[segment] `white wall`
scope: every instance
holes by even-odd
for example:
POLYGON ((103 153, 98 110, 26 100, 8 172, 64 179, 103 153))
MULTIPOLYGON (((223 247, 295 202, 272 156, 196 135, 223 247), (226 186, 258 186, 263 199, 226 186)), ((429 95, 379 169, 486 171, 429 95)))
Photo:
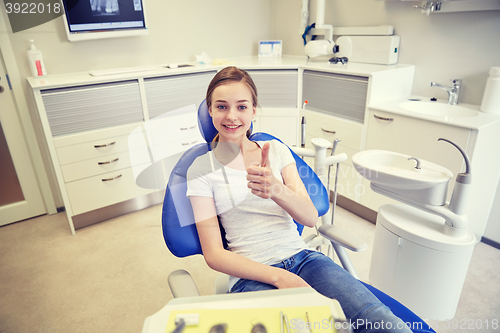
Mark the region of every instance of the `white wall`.
POLYGON ((213 0, 209 1, 189 0, 176 1, 170 0, 145 0, 148 21, 150 32, 148 36, 144 36, 76 42, 72 43, 68 41, 64 29, 62 17, 36 27, 10 35, 12 46, 19 60, 18 65, 21 73, 31 77, 25 54, 29 47, 28 39, 35 39, 35 44, 42 52, 48 74, 61 74, 95 69, 169 63, 195 60, 195 55, 205 51, 213 58, 243 56, 256 54, 258 40, 271 37, 271 3, 267 0, 238 1, 224 0, 213 0))
MULTIPOLYGON (((344 0, 326 0, 325 23, 335 27, 370 26, 389 24, 395 26, 395 32, 401 39, 399 63, 415 65, 415 75, 412 94, 447 99, 447 92, 436 88, 430 88, 431 81, 449 85, 451 79, 463 78, 463 88, 459 102, 477 105, 481 104, 483 94, 490 67, 500 65, 500 10, 433 14, 428 16, 411 7, 416 4, 420 5, 421 1, 406 1, 344 0)), ((287 54, 304 55, 300 24, 302 0, 274 0, 274 38, 283 40, 283 52, 287 54)), ((500 243, 500 188, 497 193, 486 231, 484 236, 500 243)), ((309 24, 315 22, 317 0, 310 0, 310 13, 309 24)))
MULTIPOLYGON (((195 60, 195 56, 205 50, 212 59, 256 55, 259 40, 272 38, 272 2, 268 0, 237 1, 231 0, 212 0, 208 1, 192 0, 175 1, 171 0, 144 0, 150 32, 148 36, 133 37, 87 41, 71 43, 67 40, 62 17, 33 28, 13 34, 10 28, 0 32, 8 34, 13 54, 16 59, 17 68, 8 68, 11 72, 18 71, 23 93, 39 142, 39 148, 43 157, 57 206, 62 206, 62 200, 58 192, 46 145, 41 134, 41 128, 30 89, 26 80, 31 74, 26 55, 29 45, 28 39, 34 39, 36 47, 43 52, 44 61, 48 74, 62 74, 106 68, 175 63, 195 60)), ((3 3, 0 3, 0 19, 8 22, 3 3)))
MULTIPOLYGON (((447 99, 446 91, 429 87, 431 81, 449 85, 452 78, 463 78, 463 89, 460 102, 480 105, 490 66, 500 66, 500 10, 433 14, 428 16, 411 7, 416 4, 420 5, 421 1, 405 1, 345 0, 326 0, 325 24, 336 26, 372 26, 386 24, 394 25, 396 34, 401 36, 399 63, 416 65, 413 94, 447 99)), ((275 38, 283 40, 283 50, 285 54, 304 55, 300 27, 301 0, 274 0, 274 22, 275 38)), ((310 24, 316 20, 316 0, 310 0, 310 24)))
MULTIPOLYGON (((27 102, 36 128, 36 113, 28 86, 24 78, 31 76, 26 56, 29 39, 34 39, 38 48, 42 50, 48 74, 60 74, 104 68, 169 63, 195 60, 195 55, 205 51, 213 58, 224 58, 257 54, 257 41, 263 39, 282 39, 284 44, 283 54, 303 55, 300 21, 302 0, 212 0, 208 1, 194 0, 145 0, 150 29, 149 36, 70 43, 65 36, 62 17, 47 23, 9 36, 27 102)), ((451 78, 463 78, 464 87, 460 102, 480 104, 490 66, 500 66, 500 11, 471 12, 424 15, 410 7, 421 2, 389 2, 370 0, 326 0, 326 10, 325 23, 335 26, 364 26, 390 24, 395 26, 396 34, 401 35, 400 63, 414 64, 416 68, 413 93, 431 97, 446 98, 446 92, 428 87, 431 81, 447 84, 451 78)), ((310 13, 310 24, 315 20, 316 0, 311 0, 310 13)), ((489 221, 500 221, 500 214, 492 215, 489 221)), ((6 19, 5 10, 2 5, 0 19, 6 19)), ((42 146, 42 156, 49 156, 42 146)), ((500 207, 500 194, 497 202, 500 207)))

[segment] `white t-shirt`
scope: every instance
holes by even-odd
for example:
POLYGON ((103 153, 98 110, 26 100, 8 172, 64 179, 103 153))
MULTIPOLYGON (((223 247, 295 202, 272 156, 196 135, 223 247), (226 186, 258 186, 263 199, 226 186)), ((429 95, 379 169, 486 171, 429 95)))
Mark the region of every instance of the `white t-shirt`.
MULTIPOLYGON (((194 160, 187 173, 188 185, 187 196, 213 197, 215 202, 217 214, 226 232, 226 237, 230 251, 241 255, 260 263, 271 265, 275 264, 299 252, 307 246, 297 231, 297 227, 288 213, 271 199, 264 199, 252 194, 247 185, 247 170, 239 170, 225 167, 217 160, 211 151, 194 160)), ((282 168, 295 161, 287 146, 276 140, 255 142, 262 148, 265 142, 270 142, 269 159, 271 168, 275 177, 282 180, 281 172, 282 168)), ((229 291, 236 282, 238 278, 230 276, 229 285, 229 291)))

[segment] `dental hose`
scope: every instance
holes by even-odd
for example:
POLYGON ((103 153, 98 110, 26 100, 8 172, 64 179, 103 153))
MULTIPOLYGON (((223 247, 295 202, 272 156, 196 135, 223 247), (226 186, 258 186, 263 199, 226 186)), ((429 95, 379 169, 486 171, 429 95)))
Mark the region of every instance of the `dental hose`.
MULTIPOLYGON (((337 185, 339 170, 339 164, 341 163, 337 163, 336 168, 333 196, 332 202, 331 223, 333 226, 333 223, 335 212, 337 197, 337 185)), ((339 139, 335 139, 332 146, 331 155, 329 156, 333 156, 335 154, 336 148, 338 144, 341 140, 339 139)), ((329 165, 328 172, 328 176, 327 185, 328 195, 330 195, 330 189, 329 185, 330 183, 330 179, 331 165, 329 165)), ((328 245, 327 255, 330 256, 330 252, 332 248, 331 244, 328 245)), ((333 252, 332 255, 333 257, 333 252)))

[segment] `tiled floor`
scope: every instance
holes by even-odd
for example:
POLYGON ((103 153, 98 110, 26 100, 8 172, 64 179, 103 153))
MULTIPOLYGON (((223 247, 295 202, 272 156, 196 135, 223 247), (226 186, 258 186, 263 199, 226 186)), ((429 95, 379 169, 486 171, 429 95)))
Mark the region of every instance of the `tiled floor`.
MULTIPOLYGON (((40 217, 9 225, 0 228, 0 333, 51 332, 140 332, 145 318, 157 311, 172 298, 167 282, 168 273, 183 267, 191 273, 202 294, 212 294, 217 273, 209 269, 201 256, 178 259, 170 254, 163 241, 160 222, 161 206, 156 206, 79 230, 75 236, 71 236, 64 213, 40 217)), ((497 280, 500 273, 500 251, 481 243, 476 246, 455 319, 449 323, 433 322, 439 332, 462 332, 469 328, 469 332, 499 332, 493 326, 500 318, 500 285, 497 280)), ((362 280, 367 280, 375 226, 343 209, 337 209, 335 224, 350 230, 369 243, 368 251, 349 254, 362 280)))

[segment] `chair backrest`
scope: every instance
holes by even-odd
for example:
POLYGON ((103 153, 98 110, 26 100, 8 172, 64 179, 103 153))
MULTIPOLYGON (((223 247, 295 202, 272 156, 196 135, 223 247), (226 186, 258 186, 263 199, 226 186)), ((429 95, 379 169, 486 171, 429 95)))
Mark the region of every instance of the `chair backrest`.
MULTIPOLYGON (((196 254, 203 254, 199 240, 191 204, 189 199, 186 195, 187 189, 187 171, 195 159, 211 150, 210 143, 218 132, 214 127, 205 101, 203 101, 198 110, 198 123, 201 134, 207 142, 194 146, 186 151, 179 160, 171 173, 167 186, 163 204, 162 219, 163 236, 169 250, 177 257, 184 257, 196 254)), ((327 191, 319 178, 309 166, 297 155, 291 150, 301 178, 318 212, 318 217, 326 214, 329 209, 329 200, 327 191)), ((253 141, 266 141, 274 139, 281 141, 270 134, 262 133, 256 133, 251 135, 249 139, 253 141)), ((297 223, 298 233, 302 233, 303 225, 297 223)))

